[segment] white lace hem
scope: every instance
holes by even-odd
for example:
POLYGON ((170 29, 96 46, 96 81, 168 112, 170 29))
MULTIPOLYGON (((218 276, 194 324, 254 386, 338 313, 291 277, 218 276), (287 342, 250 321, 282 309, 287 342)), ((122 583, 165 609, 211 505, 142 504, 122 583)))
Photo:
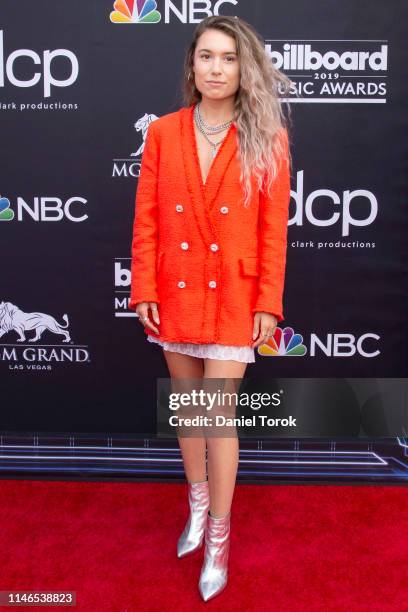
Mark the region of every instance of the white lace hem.
POLYGON ((238 346, 215 344, 208 344, 180 343, 161 341, 157 338, 147 334, 147 340, 151 342, 159 344, 165 350, 185 354, 196 357, 224 360, 233 360, 241 362, 250 363, 255 362, 255 358, 254 349, 248 346, 238 346))

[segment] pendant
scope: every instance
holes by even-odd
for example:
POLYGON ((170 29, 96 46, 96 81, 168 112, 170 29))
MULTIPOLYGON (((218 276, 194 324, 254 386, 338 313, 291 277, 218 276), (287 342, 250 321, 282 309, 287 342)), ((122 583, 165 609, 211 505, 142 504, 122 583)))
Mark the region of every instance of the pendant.
POLYGON ((212 152, 212 158, 214 159, 216 155, 216 147, 213 147, 212 152))

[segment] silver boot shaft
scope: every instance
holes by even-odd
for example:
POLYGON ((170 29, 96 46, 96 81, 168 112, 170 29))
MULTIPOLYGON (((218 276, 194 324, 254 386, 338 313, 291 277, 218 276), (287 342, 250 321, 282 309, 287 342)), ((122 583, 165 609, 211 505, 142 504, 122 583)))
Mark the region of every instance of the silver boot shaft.
POLYGON ((204 561, 199 582, 199 588, 202 598, 206 601, 221 592, 227 583, 228 575, 228 566, 230 543, 230 523, 231 511, 225 517, 215 518, 208 514, 206 531, 205 532, 205 550, 204 561))
POLYGON ((179 558, 189 555, 199 549, 203 543, 205 530, 210 502, 209 495, 208 480, 196 483, 188 483, 188 496, 190 512, 186 525, 178 541, 177 548, 177 554, 179 558))

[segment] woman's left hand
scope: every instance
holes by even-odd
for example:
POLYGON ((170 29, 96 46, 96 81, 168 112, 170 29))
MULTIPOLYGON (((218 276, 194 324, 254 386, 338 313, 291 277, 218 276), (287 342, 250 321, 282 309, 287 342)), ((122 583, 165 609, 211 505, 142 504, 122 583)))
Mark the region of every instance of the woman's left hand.
POLYGON ((256 340, 251 347, 255 348, 261 344, 268 341, 269 337, 273 336, 275 330, 277 325, 277 318, 273 315, 269 313, 263 312, 256 312, 254 316, 253 335, 253 340, 256 340))

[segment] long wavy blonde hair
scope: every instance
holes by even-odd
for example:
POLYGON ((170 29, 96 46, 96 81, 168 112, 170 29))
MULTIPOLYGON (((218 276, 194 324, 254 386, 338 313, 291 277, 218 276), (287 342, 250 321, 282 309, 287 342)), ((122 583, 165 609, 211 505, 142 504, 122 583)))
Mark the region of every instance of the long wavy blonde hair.
POLYGON ((264 40, 250 24, 240 18, 231 16, 211 16, 201 21, 194 32, 193 39, 185 55, 182 83, 183 104, 189 106, 200 101, 202 96, 195 85, 193 69, 195 51, 199 37, 209 28, 219 30, 235 39, 240 67, 240 84, 235 97, 233 120, 236 124, 239 142, 237 155, 241 163, 240 181, 244 191, 244 206, 250 204, 252 175, 256 179, 259 191, 264 191, 265 184, 269 194, 283 159, 287 159, 291 168, 292 162, 289 146, 285 151, 284 130, 289 137, 290 106, 287 100, 288 118, 284 114, 278 93, 288 96, 291 80, 275 67, 265 49, 264 40))

